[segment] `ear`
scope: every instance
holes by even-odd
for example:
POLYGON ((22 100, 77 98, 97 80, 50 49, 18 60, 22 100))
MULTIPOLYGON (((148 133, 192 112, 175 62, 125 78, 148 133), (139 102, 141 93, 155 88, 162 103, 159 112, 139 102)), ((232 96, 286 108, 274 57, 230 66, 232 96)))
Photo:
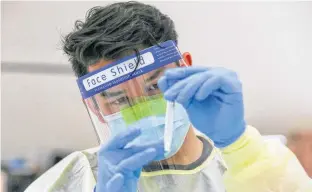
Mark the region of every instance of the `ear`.
POLYGON ((86 107, 89 108, 86 110, 90 109, 93 114, 97 116, 98 120, 102 123, 105 123, 105 121, 102 116, 100 112, 96 109, 95 105, 92 101, 91 99, 86 99, 82 101, 84 102, 86 107))
POLYGON ((183 56, 183 60, 184 60, 186 65, 188 66, 192 66, 192 57, 190 53, 189 52, 185 52, 184 54, 183 52, 182 58, 183 56))

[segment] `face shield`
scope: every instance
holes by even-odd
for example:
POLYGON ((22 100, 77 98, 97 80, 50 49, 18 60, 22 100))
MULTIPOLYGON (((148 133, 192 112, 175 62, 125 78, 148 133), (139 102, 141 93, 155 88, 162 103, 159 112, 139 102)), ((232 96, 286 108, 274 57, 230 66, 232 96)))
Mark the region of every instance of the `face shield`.
POLYGON ((90 116, 100 143, 104 144, 118 134, 126 131, 132 127, 141 128, 141 134, 128 145, 137 144, 145 144, 162 140, 164 141, 165 150, 164 154, 149 164, 143 167, 138 186, 138 191, 195 191, 206 191, 218 189, 217 191, 224 191, 222 183, 222 175, 224 171, 224 167, 219 154, 213 146, 211 141, 203 136, 195 135, 194 131, 190 129, 190 123, 186 111, 180 104, 168 102, 164 99, 163 95, 158 87, 157 83, 159 79, 167 69, 183 66, 186 66, 178 49, 173 41, 168 41, 143 50, 139 54, 126 57, 105 66, 82 77, 77 80, 78 85, 86 107, 90 116))
POLYGON ((159 79, 167 69, 178 67, 185 65, 181 55, 178 49, 173 41, 168 41, 143 50, 137 55, 128 56, 116 61, 86 75, 77 80, 80 91, 100 142, 104 143, 111 139, 118 134, 132 127, 139 127, 142 134, 130 144, 154 142, 164 138, 165 146, 165 154, 160 159, 169 158, 177 152, 183 143, 190 126, 187 114, 181 104, 168 102, 164 99, 163 95, 158 87, 157 83, 159 79))

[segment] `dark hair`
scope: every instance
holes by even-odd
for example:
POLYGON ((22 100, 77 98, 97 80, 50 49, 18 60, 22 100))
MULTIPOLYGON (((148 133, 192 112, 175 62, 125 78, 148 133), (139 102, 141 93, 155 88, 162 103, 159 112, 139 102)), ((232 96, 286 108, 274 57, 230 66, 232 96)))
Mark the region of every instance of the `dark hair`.
POLYGON ((68 56, 76 76, 80 77, 88 73, 87 68, 88 66, 96 63, 101 59, 113 60, 130 54, 137 53, 138 55, 138 50, 169 40, 173 40, 177 42, 177 33, 176 33, 173 21, 166 15, 162 13, 156 8, 152 6, 137 2, 123 2, 119 3, 115 3, 104 7, 96 7, 92 8, 88 11, 84 22, 79 20, 75 22, 75 29, 63 39, 63 50, 68 56))

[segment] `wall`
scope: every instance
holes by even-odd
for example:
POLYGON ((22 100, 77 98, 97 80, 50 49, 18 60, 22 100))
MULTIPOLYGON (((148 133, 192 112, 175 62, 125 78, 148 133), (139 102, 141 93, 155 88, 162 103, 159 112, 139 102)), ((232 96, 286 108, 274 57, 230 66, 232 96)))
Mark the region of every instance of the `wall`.
MULTIPOLYGON (((246 117, 249 123, 255 126, 264 133, 286 133, 290 130, 309 126, 312 130, 312 90, 311 86, 312 78, 311 74, 312 68, 312 2, 282 3, 273 3, 263 2, 259 3, 209 2, 158 2, 153 4, 166 13, 175 21, 180 40, 180 50, 192 52, 195 65, 216 66, 222 66, 237 70, 243 82, 246 107, 246 117)), ((92 147, 96 145, 96 138, 83 106, 80 101, 79 92, 75 84, 75 78, 71 75, 29 74, 2 72, 2 156, 6 159, 18 155, 30 157, 36 151, 40 153, 47 153, 54 148, 68 148, 76 150, 92 147)), ((72 29, 74 21, 78 18, 83 19, 86 10, 95 5, 105 5, 105 2, 2 2, 2 63, 12 63, 41 65, 45 63, 68 66, 67 58, 61 52, 60 36, 67 33, 72 29)))

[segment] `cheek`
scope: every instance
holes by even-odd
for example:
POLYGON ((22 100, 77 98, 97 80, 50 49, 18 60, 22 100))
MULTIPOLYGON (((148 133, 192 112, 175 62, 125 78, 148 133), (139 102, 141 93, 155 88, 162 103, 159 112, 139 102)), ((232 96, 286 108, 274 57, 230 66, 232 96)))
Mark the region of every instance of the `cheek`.
POLYGON ((96 95, 95 97, 100 109, 103 115, 108 115, 113 113, 114 111, 115 110, 111 107, 110 107, 108 103, 109 103, 109 101, 101 96, 100 95, 96 95))

